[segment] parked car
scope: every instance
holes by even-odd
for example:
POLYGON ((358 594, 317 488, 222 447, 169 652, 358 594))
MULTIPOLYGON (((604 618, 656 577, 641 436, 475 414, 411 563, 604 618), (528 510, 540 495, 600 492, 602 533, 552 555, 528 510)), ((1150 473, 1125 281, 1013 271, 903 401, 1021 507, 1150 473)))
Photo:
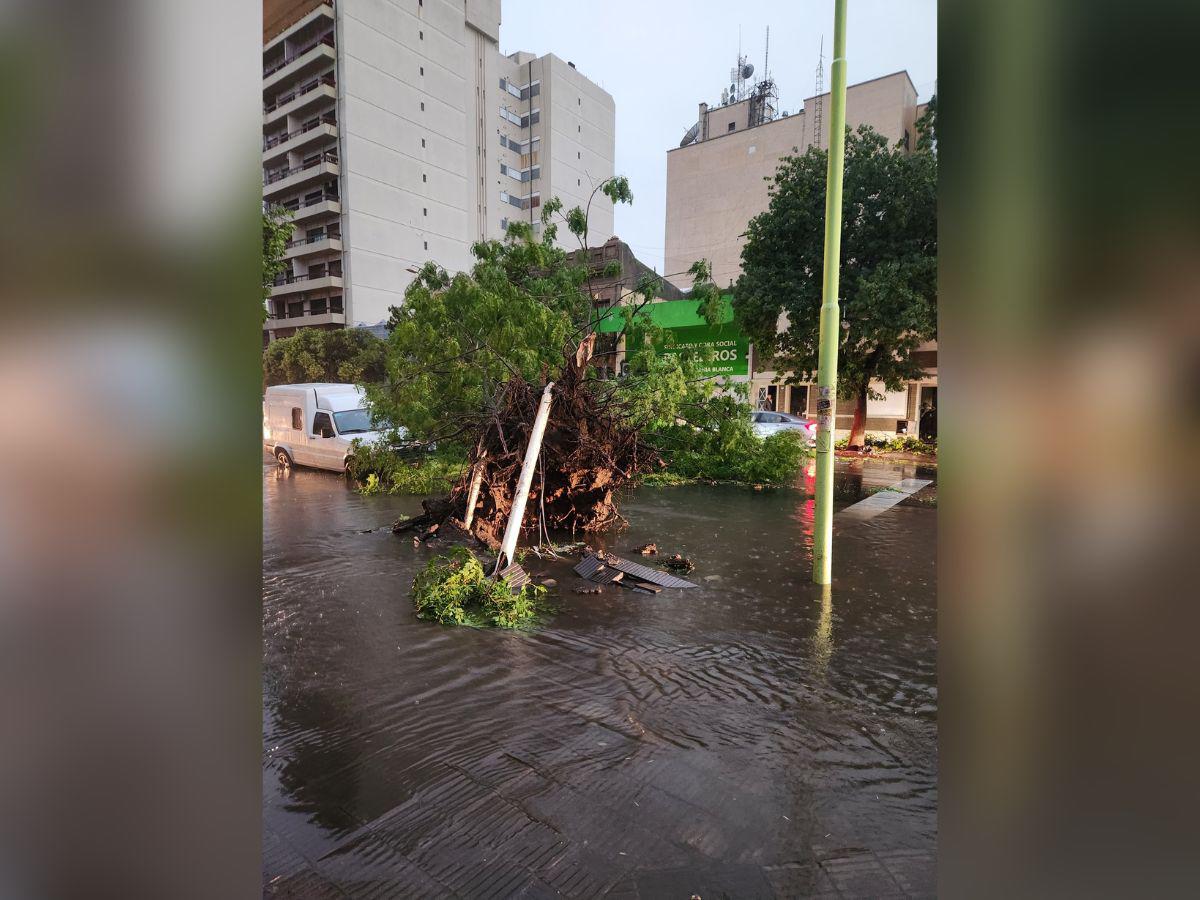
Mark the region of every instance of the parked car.
POLYGON ((811 445, 815 444, 817 426, 815 421, 791 414, 760 410, 752 414, 754 432, 759 436, 764 438, 780 431, 800 431, 807 443, 811 445))
POLYGON ((265 447, 285 469, 297 465, 344 472, 354 439, 360 439, 365 443, 375 443, 385 439, 388 435, 374 426, 366 409, 363 389, 353 384, 323 383, 268 386, 263 401, 263 438, 265 447))

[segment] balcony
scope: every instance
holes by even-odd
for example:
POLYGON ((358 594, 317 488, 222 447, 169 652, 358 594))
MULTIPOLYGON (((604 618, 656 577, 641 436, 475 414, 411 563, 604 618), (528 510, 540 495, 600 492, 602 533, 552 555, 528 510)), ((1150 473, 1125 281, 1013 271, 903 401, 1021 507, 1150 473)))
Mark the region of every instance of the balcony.
POLYGON ((269 315, 263 325, 265 331, 274 332, 284 329, 291 329, 332 325, 344 326, 346 322, 346 316, 343 310, 336 311, 328 310, 323 312, 313 313, 306 311, 298 316, 281 316, 269 315))
MULTIPOLYGON (((307 14, 267 40, 263 47, 265 53, 275 47, 281 42, 308 29, 320 20, 327 20, 329 25, 333 25, 334 17, 333 0, 327 2, 317 7, 307 14)), ((324 30, 329 30, 327 25, 324 30)))
POLYGON ((297 205, 284 205, 291 213, 291 219, 294 223, 298 223, 331 214, 341 215, 342 210, 338 194, 327 191, 315 198, 300 200, 297 205))
POLYGON ((290 152, 302 149, 320 141, 337 137, 337 122, 335 114, 329 113, 289 133, 285 132, 264 140, 263 164, 268 165, 284 158, 290 152))
POLYGON ((332 252, 340 253, 343 248, 340 234, 324 234, 311 238, 302 238, 288 243, 283 256, 285 259, 305 257, 332 252))
POLYGON ((338 177, 340 170, 336 153, 326 152, 317 156, 317 158, 296 167, 278 169, 267 173, 264 179, 264 199, 287 193, 314 181, 338 177))
POLYGON ((264 125, 268 126, 285 118, 291 114, 297 114, 320 102, 336 100, 336 78, 331 74, 327 74, 303 83, 296 88, 277 94, 272 102, 264 106, 264 125))
POLYGON ((264 94, 268 94, 273 90, 293 79, 315 69, 326 68, 334 63, 336 58, 334 37, 331 31, 297 50, 292 54, 265 67, 263 85, 264 94))
POLYGON ((319 290, 340 289, 344 286, 341 274, 332 274, 321 272, 314 274, 306 274, 285 276, 276 279, 272 287, 271 296, 276 297, 292 294, 319 290))

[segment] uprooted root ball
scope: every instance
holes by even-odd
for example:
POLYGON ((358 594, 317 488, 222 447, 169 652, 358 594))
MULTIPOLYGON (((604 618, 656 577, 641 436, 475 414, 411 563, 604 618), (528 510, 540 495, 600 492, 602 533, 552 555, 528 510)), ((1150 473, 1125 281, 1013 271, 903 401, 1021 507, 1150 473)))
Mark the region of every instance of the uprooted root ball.
MULTIPOLYGON (((548 421, 522 524, 533 534, 556 529, 583 532, 601 531, 621 521, 614 498, 617 490, 643 473, 661 466, 661 457, 641 440, 637 429, 630 427, 613 392, 587 377, 587 357, 581 352, 578 359, 569 359, 553 388, 548 421)), ((489 548, 498 549, 513 505, 515 490, 544 386, 514 376, 501 389, 493 413, 483 421, 469 466, 446 500, 426 501, 425 515, 396 526, 397 531, 416 529, 425 535, 448 518, 464 521, 473 472, 479 467, 483 474, 470 532, 489 548)))

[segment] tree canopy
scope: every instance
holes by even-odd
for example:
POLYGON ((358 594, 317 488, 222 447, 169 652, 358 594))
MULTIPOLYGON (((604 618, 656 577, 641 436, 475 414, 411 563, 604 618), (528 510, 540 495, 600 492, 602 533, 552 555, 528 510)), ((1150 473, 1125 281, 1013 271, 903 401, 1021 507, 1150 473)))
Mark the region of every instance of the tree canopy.
MULTIPOLYGON (((919 378, 923 370, 912 355, 919 345, 936 337, 937 311, 937 163, 932 132, 936 107, 931 104, 930 113, 923 117, 915 152, 888 145, 886 140, 867 125, 847 135, 844 176, 840 287, 843 322, 839 352, 839 396, 857 400, 851 445, 860 444, 870 381, 882 381, 889 390, 900 390, 907 381, 919 378)), ((760 352, 793 382, 814 380, 818 363, 819 313, 822 300, 827 152, 812 146, 804 153, 783 158, 771 185, 769 208, 750 222, 742 255, 743 273, 735 286, 735 315, 760 352), (780 330, 781 315, 786 315, 786 327, 780 330)))
MULTIPOLYGON (((616 310, 598 309, 588 282, 597 274, 555 245, 560 223, 586 248, 588 240, 588 210, 579 206, 565 212, 556 197, 542 206, 542 235, 538 236, 527 222, 512 222, 504 239, 476 243, 471 249, 476 261, 471 271, 451 275, 431 262, 424 267, 406 290, 404 305, 391 309, 385 380, 368 394, 377 414, 422 439, 444 441, 471 434, 492 409, 500 387, 514 375, 531 382, 546 376, 554 380, 579 343, 594 333, 604 315, 625 318, 627 375, 619 379, 597 380, 594 388, 637 428, 675 422, 676 416, 699 415, 712 394, 712 383, 696 377, 690 360, 656 356, 650 343, 659 330, 642 311, 656 295, 660 277, 652 275, 629 287, 627 302, 616 310)), ((696 267, 696 296, 714 316, 719 296, 703 265, 696 267)), ((631 203, 632 195, 625 177, 606 179, 592 194, 605 193, 614 203, 631 203)), ((594 360, 611 351, 598 350, 594 360)))
POLYGON ((309 328, 298 331, 295 335, 273 341, 264 352, 264 385, 314 382, 337 382, 366 384, 381 381, 384 376, 385 343, 365 329, 354 328, 327 330, 309 328))

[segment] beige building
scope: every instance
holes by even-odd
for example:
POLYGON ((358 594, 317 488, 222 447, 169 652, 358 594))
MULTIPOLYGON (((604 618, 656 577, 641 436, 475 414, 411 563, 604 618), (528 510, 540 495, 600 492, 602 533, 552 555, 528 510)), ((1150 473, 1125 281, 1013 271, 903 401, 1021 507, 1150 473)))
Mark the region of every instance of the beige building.
MULTIPOLYGON (((800 111, 775 114, 752 96, 712 108, 701 102, 697 123, 667 155, 665 271, 683 289, 691 286, 686 271, 699 258, 710 261, 714 283, 729 287, 741 274, 741 253, 749 220, 769 207, 768 187, 782 158, 816 145, 827 148, 829 135, 829 93, 808 98, 800 111)), ((869 124, 891 142, 916 145, 916 122, 924 110, 908 72, 902 71, 847 87, 846 117, 849 128, 869 124)), ((920 427, 922 403, 936 403, 936 343, 923 348, 929 377, 881 400, 868 400, 868 431, 890 435, 902 430, 915 435, 920 427)), ((751 401, 758 407, 803 414, 810 413, 808 386, 775 385, 776 371, 757 371, 752 351, 751 401)), ((836 425, 841 436, 849 430, 853 409, 840 402, 836 425)), ((881 384, 873 387, 884 394, 881 384)))
MULTIPOLYGON (((297 328, 376 324, 386 319, 421 265, 433 260, 453 272, 471 267, 473 242, 502 236, 510 216, 537 216, 542 197, 560 196, 569 208, 590 178, 600 180, 613 175, 615 106, 611 97, 557 57, 499 53, 501 0, 268 0, 264 4, 263 147, 264 201, 290 209, 296 229, 287 252, 288 270, 273 287, 263 334, 266 341, 294 333, 297 328)), ((593 218, 594 236, 602 242, 612 234, 612 206, 605 200, 593 218)))

